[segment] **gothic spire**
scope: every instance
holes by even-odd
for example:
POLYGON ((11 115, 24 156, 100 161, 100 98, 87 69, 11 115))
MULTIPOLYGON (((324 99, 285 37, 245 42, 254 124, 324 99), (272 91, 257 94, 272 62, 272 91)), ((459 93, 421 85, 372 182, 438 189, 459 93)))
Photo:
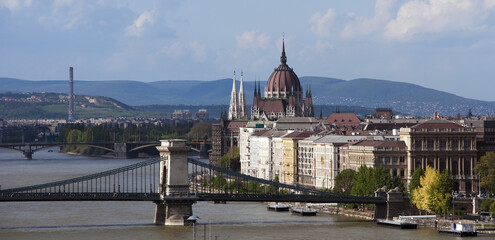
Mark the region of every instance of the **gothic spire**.
POLYGON ((262 81, 258 81, 258 97, 261 97, 261 89, 260 82, 262 81))
POLYGON ((287 59, 285 51, 284 35, 283 37, 283 41, 282 54, 280 58, 281 63, 282 65, 286 65, 287 59))
POLYGON ((244 119, 247 118, 246 107, 245 97, 243 83, 243 73, 241 70, 241 76, 240 87, 238 97, 238 116, 240 119, 244 119))
POLYGON ((238 108, 238 98, 236 86, 236 77, 235 72, 234 70, 233 83, 232 88, 231 97, 228 114, 228 120, 233 120, 238 118, 238 113, 239 115, 238 108))

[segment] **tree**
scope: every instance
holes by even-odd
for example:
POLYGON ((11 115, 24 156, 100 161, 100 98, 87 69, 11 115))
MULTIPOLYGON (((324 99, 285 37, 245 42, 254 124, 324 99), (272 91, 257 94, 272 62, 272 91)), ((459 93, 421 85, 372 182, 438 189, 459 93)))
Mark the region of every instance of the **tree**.
POLYGON ((187 135, 188 138, 191 139, 203 140, 211 138, 211 125, 213 124, 206 122, 200 122, 195 124, 194 124, 191 129, 187 135))
POLYGON ((484 156, 483 155, 475 168, 476 173, 480 175, 481 179, 481 187, 486 191, 492 194, 495 194, 495 152, 487 152, 484 156))
POLYGON ((412 197, 412 202, 418 209, 423 210, 434 213, 441 214, 447 214, 450 206, 450 201, 451 197, 450 193, 452 189, 452 180, 447 171, 441 174, 436 171, 432 168, 428 166, 423 177, 420 178, 420 186, 415 188, 411 193, 412 197))
POLYGON ((495 217, 495 202, 494 202, 490 205, 489 210, 489 211, 492 217, 495 217))
POLYGON ((393 189, 397 187, 398 188, 400 192, 404 192, 405 190, 405 186, 402 180, 398 177, 394 177, 392 181, 392 186, 391 188, 393 189))
POLYGON ((361 196, 370 195, 373 190, 375 186, 375 185, 373 181, 373 172, 372 168, 369 168, 364 165, 362 165, 354 176, 353 186, 352 187, 351 194, 361 196))
POLYGON ((488 198, 484 198, 481 203, 480 208, 481 211, 489 211, 491 204, 493 204, 495 201, 494 199, 488 198))
POLYGON ((351 169, 345 169, 336 176, 335 181, 334 191, 337 193, 350 194, 353 186, 353 182, 354 176, 357 172, 351 169))
POLYGON ((414 172, 412 176, 412 178, 408 186, 409 193, 415 190, 416 188, 421 186, 420 182, 421 176, 422 178, 425 174, 424 170, 421 168, 417 168, 414 172))
POLYGON ((237 147, 231 147, 227 153, 218 159, 218 166, 222 167, 223 168, 230 169, 236 171, 240 169, 240 155, 239 148, 237 147))
POLYGON ((393 187, 392 186, 392 178, 390 174, 390 171, 382 167, 378 167, 380 168, 376 168, 372 169, 372 182, 374 183, 374 187, 371 189, 371 193, 369 194, 373 195, 376 190, 381 187, 386 186, 389 188, 393 187))
POLYGON ((369 168, 364 165, 362 165, 357 172, 354 177, 354 182, 351 193, 354 195, 369 196, 373 195, 376 190, 384 186, 391 188, 392 186, 392 179, 389 170, 382 167, 376 168, 369 168))

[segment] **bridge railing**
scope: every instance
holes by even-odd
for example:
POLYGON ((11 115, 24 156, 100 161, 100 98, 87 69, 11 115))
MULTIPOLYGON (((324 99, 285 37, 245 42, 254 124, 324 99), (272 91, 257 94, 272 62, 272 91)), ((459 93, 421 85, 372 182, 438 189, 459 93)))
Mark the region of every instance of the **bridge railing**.
POLYGON ((0 193, 87 193, 154 193, 158 192, 159 178, 159 164, 162 159, 156 158, 127 166, 85 176, 59 181, 48 183, 16 188, 1 190, 0 193))
POLYGON ((188 158, 188 162, 190 163, 190 170, 191 190, 196 193, 201 194, 283 194, 320 194, 320 191, 295 185, 284 184, 279 182, 262 179, 243 174, 209 164, 193 158, 188 158))

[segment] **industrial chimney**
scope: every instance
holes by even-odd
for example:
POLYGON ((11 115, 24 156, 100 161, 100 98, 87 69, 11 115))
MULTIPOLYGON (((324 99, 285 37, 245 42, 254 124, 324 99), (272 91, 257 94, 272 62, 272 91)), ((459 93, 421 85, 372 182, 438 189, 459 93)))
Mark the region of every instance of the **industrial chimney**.
POLYGON ((74 120, 74 102, 73 83, 73 67, 70 67, 69 70, 69 80, 70 84, 69 95, 69 105, 68 118, 68 122, 73 122, 74 120))

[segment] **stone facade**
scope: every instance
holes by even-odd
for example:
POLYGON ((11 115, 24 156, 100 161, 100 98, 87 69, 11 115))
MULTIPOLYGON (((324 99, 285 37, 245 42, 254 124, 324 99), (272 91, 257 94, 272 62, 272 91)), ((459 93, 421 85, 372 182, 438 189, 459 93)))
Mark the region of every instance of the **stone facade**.
POLYGON ((430 166, 436 170, 441 172, 445 170, 450 172, 454 180, 454 192, 470 193, 478 190, 478 179, 474 171, 477 162, 476 133, 473 128, 465 127, 449 121, 441 120, 430 120, 412 127, 400 129, 400 139, 405 142, 407 147, 407 175, 408 184, 415 169, 420 168, 426 169, 426 166, 430 166))

